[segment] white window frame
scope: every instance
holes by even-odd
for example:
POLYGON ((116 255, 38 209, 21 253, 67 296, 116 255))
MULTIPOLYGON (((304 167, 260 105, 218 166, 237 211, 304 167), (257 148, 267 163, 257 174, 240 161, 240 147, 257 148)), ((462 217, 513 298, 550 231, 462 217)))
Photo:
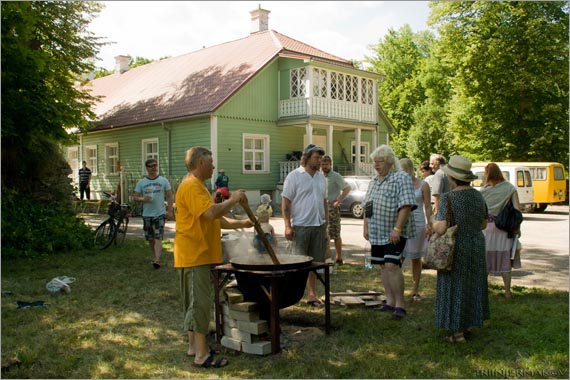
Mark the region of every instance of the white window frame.
POLYGON ((304 98, 307 94, 307 86, 306 82, 307 78, 307 71, 305 67, 301 67, 297 69, 291 69, 290 88, 289 92, 291 98, 304 98))
MULTIPOLYGON (((366 141, 361 141, 360 145, 361 147, 361 153, 360 160, 361 158, 361 163, 367 163, 371 160, 369 159, 370 151, 370 143, 366 141), (364 152, 362 152, 362 148, 364 148, 364 152)), ((356 163, 356 155, 355 151, 356 141, 351 141, 351 161, 352 163, 356 163)))
POLYGON ((117 165, 119 158, 119 143, 109 143, 105 145, 105 170, 106 176, 118 176, 117 165), (110 149, 116 149, 116 154, 110 156, 110 149))
POLYGON ((97 174, 98 161, 97 158, 97 145, 87 145, 86 144, 85 149, 84 161, 86 161, 87 165, 87 167, 91 170, 92 174, 92 176, 96 176, 97 174), (91 155, 90 152, 94 152, 94 155, 91 155))
POLYGON ((79 149, 78 145, 73 147, 69 147, 67 151, 67 161, 72 171, 70 175, 71 178, 74 184, 78 184, 78 171, 80 167, 79 160, 79 149))
POLYGON ((149 159, 155 159, 160 167, 159 158, 159 151, 160 153, 159 144, 159 138, 152 138, 150 139, 143 139, 141 142, 141 149, 142 155, 141 153, 142 160, 141 164, 142 170, 143 175, 146 175, 146 171, 145 162, 149 159), (147 147, 152 144, 156 144, 156 152, 151 152, 150 155, 147 151, 147 147))
POLYGON ((244 174, 252 174, 269 173, 270 171, 269 165, 270 149, 270 135, 254 134, 242 134, 242 170, 244 174), (256 149, 254 144, 252 144, 252 148, 246 148, 246 140, 250 140, 263 140, 263 145, 262 149, 256 149), (261 169, 255 169, 257 162, 261 162, 264 167, 261 169), (261 153, 264 155, 260 160, 256 160, 256 154, 261 153), (252 154, 252 159, 246 159, 246 154, 250 153, 252 154), (246 169, 246 164, 251 163, 251 169, 246 169))

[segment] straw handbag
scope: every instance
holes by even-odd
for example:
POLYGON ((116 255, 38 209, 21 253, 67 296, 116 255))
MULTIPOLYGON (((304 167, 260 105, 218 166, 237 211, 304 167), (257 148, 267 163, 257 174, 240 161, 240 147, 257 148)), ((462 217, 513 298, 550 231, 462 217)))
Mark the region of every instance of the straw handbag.
POLYGON ((453 215, 451 205, 451 198, 448 194, 448 200, 447 204, 448 210, 446 219, 449 224, 449 226, 444 234, 440 236, 436 233, 432 234, 428 242, 426 255, 422 259, 422 264, 423 268, 447 272, 452 270, 454 251, 455 253, 455 234, 457 229, 457 225, 451 225, 453 222, 453 215))

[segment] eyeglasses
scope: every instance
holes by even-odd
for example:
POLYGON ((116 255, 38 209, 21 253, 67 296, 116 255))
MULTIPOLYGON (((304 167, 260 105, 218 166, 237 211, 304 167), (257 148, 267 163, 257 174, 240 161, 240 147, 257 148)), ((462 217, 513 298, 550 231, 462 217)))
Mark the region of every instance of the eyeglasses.
POLYGON ((147 168, 150 168, 157 167, 157 164, 149 164, 151 165, 146 165, 147 168))

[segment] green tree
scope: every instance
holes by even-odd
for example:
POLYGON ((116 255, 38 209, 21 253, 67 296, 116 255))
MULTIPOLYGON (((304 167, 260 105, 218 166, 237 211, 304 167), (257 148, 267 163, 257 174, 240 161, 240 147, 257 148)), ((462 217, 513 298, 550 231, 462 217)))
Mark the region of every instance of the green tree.
POLYGON ((517 160, 568 162, 568 20, 569 2, 499 2, 477 1, 473 2, 436 2, 431 4, 430 24, 438 28, 440 49, 443 61, 451 66, 454 75, 451 79, 453 94, 449 107, 449 125, 459 151, 475 159, 500 161, 517 160))
POLYGON ((93 59, 97 54, 101 43, 87 30, 88 22, 101 10, 101 5, 94 2, 15 2, 1 2, 2 94, 2 142, 2 255, 50 253, 76 248, 88 242, 90 230, 69 208, 69 197, 72 190, 67 177, 71 170, 61 155, 60 146, 74 141, 75 136, 67 131, 73 129, 86 130, 94 116, 91 106, 95 99, 78 88, 77 80, 93 69, 93 59))
POLYGON ((416 33, 412 32, 411 28, 407 23, 398 30, 389 29, 388 34, 375 45, 370 47, 374 53, 371 57, 367 56, 365 60, 372 66, 372 70, 385 76, 379 85, 378 94, 379 101, 398 131, 397 135, 393 136, 391 144, 397 156, 408 156, 406 147, 410 129, 414 123, 414 110, 425 101, 425 91, 418 79, 422 65, 422 61, 429 57, 430 47, 434 41, 433 34, 427 31, 416 33))
MULTIPOLYGON (((102 7, 96 2, 57 2, 2 2, 2 42, 1 72, 2 84, 2 185, 11 185, 22 176, 28 184, 41 160, 41 154, 47 140, 66 144, 75 137, 67 132, 72 128, 86 129, 95 116, 90 108, 94 100, 90 95, 80 90, 75 86, 77 78, 93 69, 92 57, 97 55, 100 44, 97 39, 87 31, 88 23, 102 7)), ((20 181, 17 186, 26 186, 20 181)))
POLYGON ((451 79, 453 75, 453 71, 449 64, 445 63, 441 58, 440 47, 436 40, 430 47, 430 55, 421 62, 421 68, 418 74, 418 79, 425 91, 425 101, 416 107, 413 114, 413 124, 410 129, 406 145, 408 155, 416 164, 429 159, 430 154, 439 153, 447 157, 456 152, 453 135, 448 131, 449 119, 449 106, 452 94, 451 79))

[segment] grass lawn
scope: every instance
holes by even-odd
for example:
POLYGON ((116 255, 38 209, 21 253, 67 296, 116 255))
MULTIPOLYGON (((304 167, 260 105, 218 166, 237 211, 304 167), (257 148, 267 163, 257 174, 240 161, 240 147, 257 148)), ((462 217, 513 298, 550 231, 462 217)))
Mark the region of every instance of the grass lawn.
MULTIPOLYGON (((422 277, 422 302, 407 303, 408 317, 401 321, 392 321, 388 315, 367 309, 351 309, 331 305, 332 334, 323 334, 324 309, 311 308, 303 303, 281 310, 281 323, 287 339, 287 347, 277 355, 261 357, 225 350, 223 354, 231 363, 225 368, 208 370, 195 368, 185 354, 187 348, 186 335, 181 329, 182 322, 176 273, 173 268, 172 245, 166 241, 162 269, 152 269, 149 249, 141 238, 104 251, 86 251, 34 259, 2 260, 1 358, 2 378, 324 378, 568 378, 569 344, 569 293, 565 292, 515 287, 513 300, 504 299, 500 286, 490 285, 491 320, 475 332, 468 344, 452 344, 441 341, 445 333, 434 326, 435 276, 426 272, 422 277), (76 277, 70 294, 49 294, 44 285, 55 276, 76 277), (17 309, 17 301, 38 301, 45 301, 50 306, 17 309)), ((367 271, 360 266, 344 264, 331 275, 331 292, 382 290, 378 269, 367 271)), ((409 272, 405 272, 407 296, 411 281, 409 272)))

